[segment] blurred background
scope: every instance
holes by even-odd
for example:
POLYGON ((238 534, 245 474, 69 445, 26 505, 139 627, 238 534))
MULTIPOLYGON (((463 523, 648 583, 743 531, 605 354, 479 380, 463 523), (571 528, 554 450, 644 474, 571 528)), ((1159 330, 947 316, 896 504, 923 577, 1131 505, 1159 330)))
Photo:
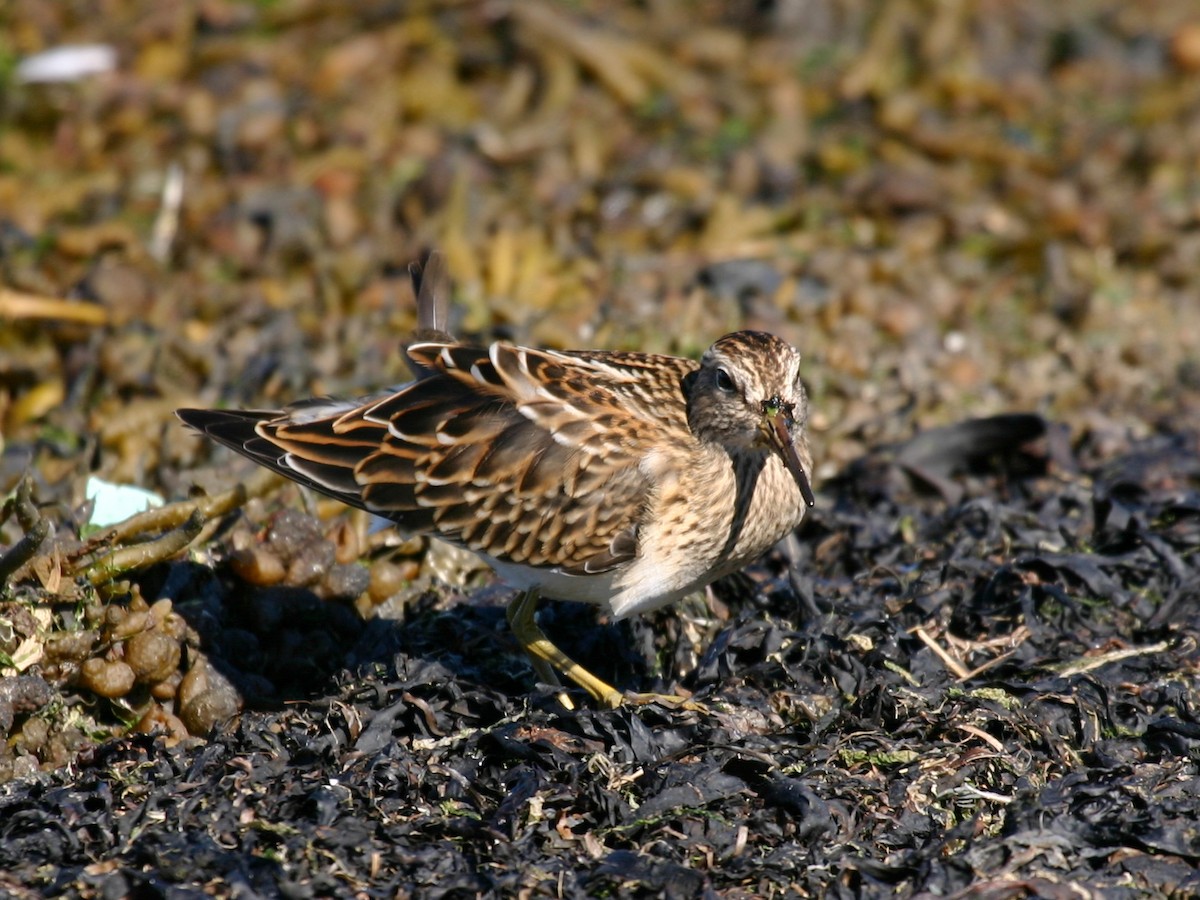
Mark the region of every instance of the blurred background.
POLYGON ((315 393, 356 394, 406 379, 398 347, 415 320, 406 266, 434 246, 447 256, 461 334, 563 347, 595 346, 696 354, 722 333, 746 325, 782 333, 805 353, 820 474, 831 475, 869 447, 935 425, 1008 410, 1033 410, 1083 431, 1147 432, 1195 415, 1200 364, 1200 11, 1191 0, 1044 3, 1039 0, 648 2, 194 2, 9 0, 0 12, 0 491, 32 464, 41 481, 78 494, 87 472, 181 496, 188 481, 177 474, 212 456, 170 416, 177 405, 272 405, 315 393))

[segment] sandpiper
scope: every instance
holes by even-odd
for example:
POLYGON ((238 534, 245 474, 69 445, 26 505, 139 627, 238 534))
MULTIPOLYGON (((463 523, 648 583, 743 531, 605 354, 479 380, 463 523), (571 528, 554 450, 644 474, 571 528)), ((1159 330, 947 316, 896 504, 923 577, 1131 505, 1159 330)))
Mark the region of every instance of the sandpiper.
POLYGON ((698 362, 673 356, 599 350, 557 351, 494 343, 484 348, 458 342, 446 332, 444 301, 428 273, 419 281, 417 341, 405 347, 417 379, 385 394, 357 400, 308 399, 279 410, 178 410, 184 423, 296 482, 393 521, 405 532, 430 534, 477 552, 518 593, 507 610, 509 624, 543 681, 554 682, 557 669, 606 706, 618 706, 627 696, 573 661, 545 636, 534 619, 539 596, 595 603, 619 619, 669 604, 752 562, 798 526, 814 499, 810 484, 812 459, 805 432, 807 405, 798 350, 777 336, 758 331, 739 331, 718 339, 698 362))

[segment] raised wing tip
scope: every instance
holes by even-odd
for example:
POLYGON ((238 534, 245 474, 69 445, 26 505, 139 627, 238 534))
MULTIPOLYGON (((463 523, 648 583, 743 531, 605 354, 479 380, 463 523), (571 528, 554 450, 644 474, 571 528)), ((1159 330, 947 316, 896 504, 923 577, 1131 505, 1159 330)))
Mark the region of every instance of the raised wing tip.
POLYGON ((454 341, 449 325, 450 311, 450 295, 449 278, 442 255, 436 250, 431 250, 422 262, 410 264, 409 270, 417 303, 418 323, 414 341, 437 340, 454 341))

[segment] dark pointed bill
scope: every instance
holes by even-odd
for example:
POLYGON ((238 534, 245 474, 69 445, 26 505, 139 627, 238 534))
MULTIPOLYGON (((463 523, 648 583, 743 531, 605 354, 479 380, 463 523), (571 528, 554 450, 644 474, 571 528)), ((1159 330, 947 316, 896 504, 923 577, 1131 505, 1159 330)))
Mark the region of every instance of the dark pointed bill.
POLYGON ((806 505, 811 508, 815 506, 815 498, 808 478, 797 455, 790 430, 788 417, 777 412, 767 415, 771 427, 770 432, 776 449, 781 453, 784 463, 795 479, 806 505))

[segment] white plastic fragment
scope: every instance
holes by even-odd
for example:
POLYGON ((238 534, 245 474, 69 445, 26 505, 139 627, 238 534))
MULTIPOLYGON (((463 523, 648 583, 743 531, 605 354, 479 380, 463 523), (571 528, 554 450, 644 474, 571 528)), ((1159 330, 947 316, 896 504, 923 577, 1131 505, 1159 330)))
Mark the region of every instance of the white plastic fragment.
POLYGON ((163 497, 144 489, 129 485, 115 484, 93 476, 88 479, 85 490, 85 495, 88 500, 94 500, 93 510, 88 524, 98 527, 106 527, 123 521, 131 516, 145 511, 150 508, 163 506, 163 497))
POLYGON ((82 45, 63 45, 37 53, 22 60, 17 66, 15 72, 16 81, 20 83, 36 83, 69 82, 115 70, 118 54, 113 46, 101 44, 82 45))

